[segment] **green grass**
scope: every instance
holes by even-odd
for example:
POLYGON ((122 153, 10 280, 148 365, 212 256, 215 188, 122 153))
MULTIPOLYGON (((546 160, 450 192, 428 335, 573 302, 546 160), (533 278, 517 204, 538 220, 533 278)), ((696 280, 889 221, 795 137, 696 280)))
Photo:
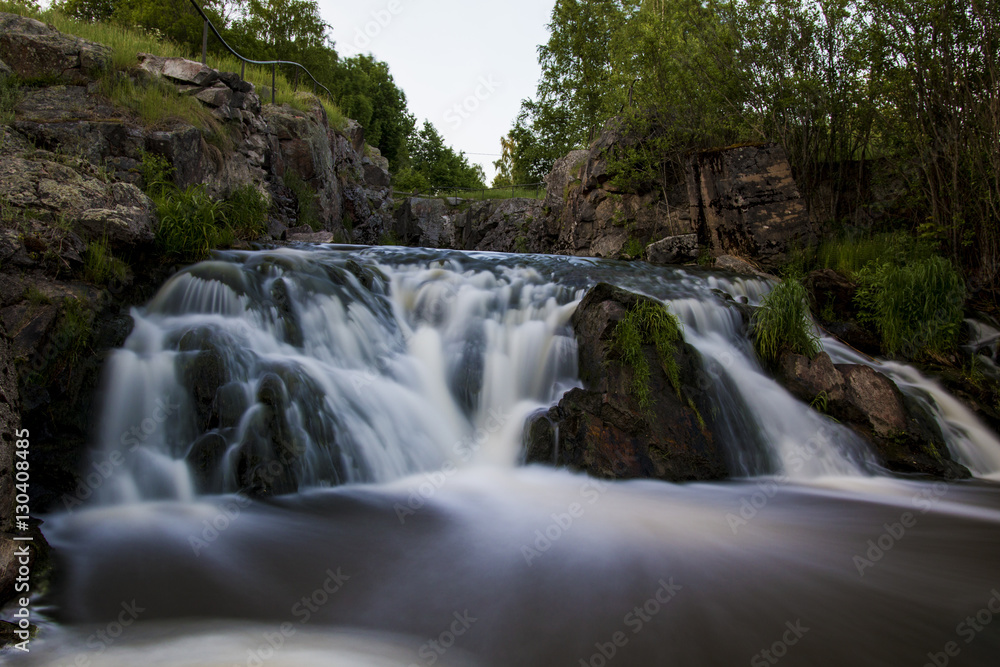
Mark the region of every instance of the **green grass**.
POLYGON ((25 298, 31 305, 48 305, 52 304, 52 298, 40 290, 37 286, 32 284, 27 287, 25 294, 25 298))
POLYGON ((100 239, 92 242, 87 246, 84 259, 84 270, 86 278, 96 284, 105 285, 114 281, 123 282, 127 279, 128 266, 124 261, 114 256, 110 249, 107 237, 105 236, 100 239))
POLYGON ((236 237, 245 240, 256 240, 267 232, 267 217, 270 206, 269 198, 251 184, 247 184, 240 187, 226 199, 223 209, 223 215, 236 237))
POLYGON ((284 183, 292 192, 296 199, 297 205, 297 221, 299 225, 309 225, 314 232, 322 230, 322 224, 316 204, 316 193, 297 173, 287 170, 284 179, 284 183))
POLYGON ((925 356, 929 353, 946 353, 955 350, 964 314, 965 286, 960 274, 948 260, 936 255, 899 264, 889 262, 871 263, 855 275, 860 285, 855 298, 861 321, 874 327, 881 336, 883 352, 893 356, 902 354, 907 357, 925 356))
POLYGON ((932 252, 929 248, 917 242, 907 234, 899 232, 859 236, 824 242, 818 249, 816 261, 819 268, 831 268, 851 278, 871 263, 900 262, 929 256, 932 252))
POLYGON ((793 278, 786 278, 773 289, 762 301, 761 305, 754 313, 751 323, 754 345, 759 357, 766 362, 775 362, 785 350, 812 358, 820 351, 819 341, 812 332, 812 325, 809 313, 806 290, 799 281, 793 278))
POLYGON ((161 250, 166 254, 191 259, 203 259, 213 249, 232 242, 233 234, 225 220, 223 209, 223 202, 212 199, 202 185, 194 185, 183 191, 175 190, 166 192, 155 199, 160 222, 156 237, 161 250))
MULTIPOLYGON (((52 24, 61 32, 106 45, 112 49, 112 71, 127 71, 137 64, 137 54, 141 52, 168 57, 182 57, 200 61, 200 54, 192 54, 180 45, 144 32, 111 23, 80 21, 51 8, 39 11, 29 9, 22 5, 0 0, 0 11, 28 16, 52 24)), ((313 106, 307 96, 298 95, 287 78, 280 71, 276 78, 276 105, 286 104, 302 111, 307 111, 313 106)), ((271 88, 271 68, 247 65, 245 77, 261 92, 263 87, 271 88)), ((342 131, 346 126, 346 118, 338 106, 324 96, 319 97, 327 113, 330 126, 342 131)), ((209 53, 208 65, 219 70, 239 73, 241 61, 227 53, 224 57, 209 53)), ((269 94, 265 100, 262 96, 262 103, 270 103, 269 94)), ((252 59, 255 54, 243 54, 252 59)))
POLYGON ((14 120, 14 109, 20 100, 22 95, 21 90, 21 85, 17 78, 13 76, 0 78, 0 125, 8 125, 14 120))
POLYGON ((654 345, 661 365, 677 395, 681 396, 681 386, 678 367, 675 357, 675 346, 682 338, 680 325, 676 317, 669 312, 665 306, 650 300, 643 299, 636 303, 617 324, 613 332, 611 348, 620 355, 621 362, 633 369, 632 391, 637 398, 640 408, 647 409, 651 406, 649 381, 651 370, 642 349, 646 345, 654 345))

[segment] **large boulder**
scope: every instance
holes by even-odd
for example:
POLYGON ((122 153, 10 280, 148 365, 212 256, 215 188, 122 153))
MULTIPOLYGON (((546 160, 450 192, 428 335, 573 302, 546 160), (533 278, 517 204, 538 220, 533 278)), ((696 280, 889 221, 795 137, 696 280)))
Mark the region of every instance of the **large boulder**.
POLYGON ((712 411, 704 393, 692 388, 697 385, 701 359, 695 350, 682 340, 676 340, 672 354, 678 374, 672 379, 651 339, 641 339, 641 354, 648 368, 648 406, 644 406, 636 386, 637 366, 625 362, 614 342, 618 323, 644 303, 662 307, 657 301, 605 284, 599 284, 586 295, 571 320, 578 340, 580 376, 586 388, 571 390, 552 410, 534 417, 528 425, 527 460, 567 465, 599 477, 628 478, 645 477, 676 481, 726 478, 728 467, 711 431, 712 411))
POLYGON ((648 245, 645 251, 647 261, 654 264, 681 264, 696 260, 698 256, 698 241, 696 233, 683 235, 670 236, 648 245))
POLYGON ((152 203, 136 186, 125 183, 107 183, 82 171, 56 161, 59 157, 39 151, 31 158, 13 157, 0 161, 0 196, 13 206, 42 220, 48 219, 67 226, 76 234, 88 241, 107 238, 112 247, 124 249, 151 244, 155 237, 155 224, 151 213, 152 203))
POLYGON ((49 79, 69 83, 84 83, 109 65, 112 50, 105 46, 61 33, 53 27, 34 19, 7 13, 0 13, 0 58, 13 73, 24 79, 49 79))
POLYGON ((952 460, 939 429, 914 401, 909 400, 889 378, 869 366, 857 364, 833 364, 824 351, 811 359, 787 352, 779 359, 776 376, 792 394, 848 426, 870 443, 884 466, 893 471, 904 473, 917 473, 950 478, 962 478, 970 476, 968 470, 952 460))
POLYGON ((713 255, 733 254, 753 259, 769 267, 781 262, 787 250, 792 246, 804 247, 813 241, 807 209, 795 183, 784 149, 777 144, 763 144, 711 150, 698 153, 689 158, 687 168, 688 192, 691 217, 695 222, 702 242, 710 248, 713 255))

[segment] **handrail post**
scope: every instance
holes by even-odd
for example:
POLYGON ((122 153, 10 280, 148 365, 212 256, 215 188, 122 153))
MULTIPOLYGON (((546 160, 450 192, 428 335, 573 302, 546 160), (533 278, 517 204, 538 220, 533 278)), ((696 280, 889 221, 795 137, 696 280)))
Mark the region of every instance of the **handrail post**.
POLYGON ((272 99, 271 102, 273 106, 275 103, 275 99, 276 75, 276 71, 277 63, 272 63, 272 78, 271 97, 272 99))
POLYGON ((203 24, 202 52, 202 61, 203 65, 207 65, 207 53, 208 33, 209 29, 208 20, 206 19, 203 24))

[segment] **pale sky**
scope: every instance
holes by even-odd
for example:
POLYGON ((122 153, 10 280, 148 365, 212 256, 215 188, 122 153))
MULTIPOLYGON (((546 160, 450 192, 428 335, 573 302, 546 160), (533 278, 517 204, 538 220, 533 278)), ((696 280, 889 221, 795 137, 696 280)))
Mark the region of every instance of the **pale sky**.
POLYGON ((540 72, 537 60, 537 46, 548 41, 547 25, 555 0, 508 0, 504 2, 477 0, 318 0, 322 16, 332 27, 337 51, 343 58, 366 52, 387 63, 397 85, 406 93, 409 109, 417 118, 419 127, 425 119, 430 120, 452 148, 465 152, 470 162, 481 164, 490 183, 494 175, 493 160, 500 154, 500 137, 508 132, 524 98, 533 97, 540 72))

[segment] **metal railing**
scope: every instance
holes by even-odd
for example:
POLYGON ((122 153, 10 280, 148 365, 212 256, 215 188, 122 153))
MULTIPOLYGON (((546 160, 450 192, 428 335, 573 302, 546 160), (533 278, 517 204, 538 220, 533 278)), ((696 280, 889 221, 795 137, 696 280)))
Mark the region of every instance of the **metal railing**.
POLYGON ((526 198, 540 199, 544 197, 546 190, 546 182, 491 188, 470 188, 449 186, 432 188, 427 192, 412 192, 393 191, 393 198, 400 198, 423 197, 432 198, 449 197, 467 200, 481 200, 515 198, 521 197, 526 198), (499 196, 488 196, 495 194, 499 196))
POLYGON ((259 66, 271 66, 272 79, 271 92, 271 103, 275 105, 276 79, 276 70, 278 65, 288 65, 300 68, 313 81, 313 93, 317 93, 317 87, 324 89, 331 101, 335 101, 332 92, 321 84, 317 80, 306 67, 296 62, 280 60, 260 61, 249 59, 240 54, 229 45, 202 9, 195 0, 189 0, 204 21, 202 43, 202 63, 207 66, 207 50, 209 29, 213 33, 226 50, 241 61, 241 70, 240 74, 241 80, 245 80, 245 67, 247 63, 259 66))

